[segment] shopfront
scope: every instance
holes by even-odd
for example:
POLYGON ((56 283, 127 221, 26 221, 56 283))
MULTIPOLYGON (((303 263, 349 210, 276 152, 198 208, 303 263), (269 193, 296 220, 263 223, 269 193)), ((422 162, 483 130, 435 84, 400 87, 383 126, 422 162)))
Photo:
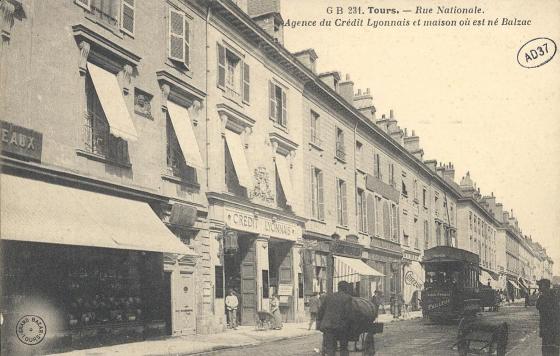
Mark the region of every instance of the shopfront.
POLYGON ((72 348, 80 348, 139 340, 167 333, 170 328, 168 315, 169 293, 165 289, 164 256, 168 255, 177 258, 195 258, 194 252, 173 235, 147 203, 60 185, 50 182, 2 174, 1 179, 2 193, 1 210, 2 292, 2 310, 4 321, 2 328, 2 351, 8 354, 30 354, 72 348), (39 316, 47 330, 42 341, 33 346, 22 343, 15 325, 27 315, 39 316))
POLYGON ((424 286, 424 270, 420 262, 420 257, 418 252, 414 251, 403 251, 403 262, 402 264, 403 268, 402 272, 403 278, 403 297, 405 305, 409 306, 411 310, 418 310, 420 307, 421 292, 424 286))
POLYGON ((299 283, 303 278, 300 271, 299 248, 297 240, 301 238, 301 226, 294 222, 271 214, 263 213, 257 214, 242 209, 230 207, 223 207, 225 225, 222 232, 222 264, 224 289, 227 293, 232 289, 239 299, 239 322, 243 325, 255 325, 257 311, 264 310, 269 310, 269 301, 275 294, 280 302, 280 308, 284 321, 292 321, 296 319, 300 308, 303 309, 303 283, 299 283))
POLYGON ((367 262, 370 266, 384 275, 376 285, 376 289, 381 292, 385 303, 388 304, 391 298, 396 295, 402 293, 402 261, 403 255, 402 250, 399 244, 391 241, 375 237, 373 237, 371 241, 370 248, 367 252, 369 258, 367 262))

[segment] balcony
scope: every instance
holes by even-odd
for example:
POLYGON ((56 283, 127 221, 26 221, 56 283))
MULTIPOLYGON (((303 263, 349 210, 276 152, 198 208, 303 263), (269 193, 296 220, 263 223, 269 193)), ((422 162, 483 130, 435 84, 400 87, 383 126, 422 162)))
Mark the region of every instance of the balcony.
POLYGON ((343 162, 346 162, 346 155, 345 151, 344 146, 337 144, 335 156, 338 159, 343 162))

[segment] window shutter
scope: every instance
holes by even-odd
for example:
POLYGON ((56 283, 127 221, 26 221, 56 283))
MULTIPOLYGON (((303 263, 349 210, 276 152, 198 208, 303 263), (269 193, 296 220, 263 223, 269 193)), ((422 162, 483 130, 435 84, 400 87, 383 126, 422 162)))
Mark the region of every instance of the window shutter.
POLYGON ((386 240, 390 240, 391 236, 390 234, 391 230, 391 213, 389 205, 386 200, 383 203, 383 236, 386 240))
POLYGON ((184 18, 184 47, 185 45, 184 52, 185 50, 184 57, 184 62, 186 66, 190 66, 190 26, 186 16, 184 18))
POLYGON ((324 202, 323 181, 323 175, 322 171, 318 171, 317 174, 317 191, 318 211, 319 215, 318 216, 319 220, 323 221, 325 219, 324 212, 324 202))
POLYGON ((347 206, 347 200, 346 183, 342 181, 341 187, 342 207, 342 223, 343 227, 348 225, 347 206))
POLYGON ((269 115, 272 120, 276 121, 276 107, 275 90, 275 86, 270 80, 269 83, 269 98, 270 104, 269 102, 270 107, 270 111, 269 115))
POLYGON ((121 29, 126 32, 132 35, 134 34, 135 8, 135 0, 122 0, 121 5, 121 29))
POLYGON ((373 194, 369 193, 368 192, 366 200, 367 210, 367 230, 370 236, 375 234, 375 219, 374 202, 374 198, 373 194))
POLYGON ((226 55, 224 46, 218 43, 217 46, 218 67, 218 71, 217 86, 223 89, 224 89, 225 85, 226 69, 226 55))
POLYGON ((317 199, 318 197, 317 182, 315 172, 315 170, 312 166, 310 171, 311 173, 310 179, 311 177, 311 195, 312 217, 317 218, 318 218, 318 203, 317 199))
POLYGON ((176 10, 170 9, 169 28, 169 58, 178 61, 184 62, 185 59, 184 56, 185 51, 184 46, 185 45, 184 40, 184 15, 176 10))
POLYGON ((282 91, 282 110, 281 125, 286 126, 287 126, 287 102, 286 93, 283 89, 282 91))
POLYGON ((243 101, 247 103, 251 102, 250 101, 250 69, 248 64, 247 63, 243 63, 243 76, 242 74, 243 80, 242 86, 243 88, 243 101))
POLYGON ((310 138, 312 142, 315 142, 316 128, 315 129, 317 121, 313 113, 311 111, 310 116, 310 138))

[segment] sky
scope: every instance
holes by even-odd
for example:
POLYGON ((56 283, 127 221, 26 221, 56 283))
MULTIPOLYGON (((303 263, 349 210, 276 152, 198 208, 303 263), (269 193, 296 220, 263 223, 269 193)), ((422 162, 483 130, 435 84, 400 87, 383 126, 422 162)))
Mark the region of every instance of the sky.
POLYGON ((292 52, 312 47, 318 55, 317 72, 337 70, 344 76, 349 73, 357 89, 371 88, 378 117, 392 109, 401 128, 414 129, 425 152, 424 159, 436 159, 440 162, 454 162, 457 183, 468 170, 483 195, 494 194, 507 210, 513 209, 523 232, 542 244, 555 262, 554 273, 560 276, 560 211, 559 207, 560 189, 560 54, 556 54, 548 63, 533 69, 522 68, 517 60, 517 53, 527 41, 544 36, 560 44, 560 0, 543 0, 526 4, 523 0, 465 1, 421 1, 399 0, 395 1, 351 0, 282 0, 281 10, 284 21, 289 20, 354 19, 364 19, 364 26, 298 27, 284 29, 284 44, 292 52), (504 17, 510 20, 531 20, 528 26, 475 26, 437 27, 409 26, 375 28, 366 26, 368 20, 434 20, 439 19, 456 20, 497 19, 501 25, 504 17), (466 7, 476 4, 484 12, 480 14, 420 15, 415 13, 417 5, 436 10, 438 5, 466 7), (367 14, 369 6, 379 9, 394 8, 400 13, 392 15, 367 14), (345 14, 327 14, 327 7, 343 5, 345 14), (347 14, 348 6, 360 6, 366 14, 358 15, 347 14))

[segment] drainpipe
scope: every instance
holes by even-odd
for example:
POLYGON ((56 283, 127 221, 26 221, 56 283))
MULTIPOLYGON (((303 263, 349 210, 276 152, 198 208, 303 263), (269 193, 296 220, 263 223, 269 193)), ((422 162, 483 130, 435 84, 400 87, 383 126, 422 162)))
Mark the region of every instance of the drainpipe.
POLYGON ((354 205, 355 205, 354 210, 355 214, 358 210, 357 209, 357 178, 358 174, 357 169, 356 148, 356 144, 357 128, 359 122, 358 118, 354 127, 353 133, 354 141, 353 139, 354 152, 353 156, 354 180, 354 205))
POLYGON ((209 0, 207 7, 207 12, 205 28, 205 61, 206 65, 205 82, 205 90, 207 97, 205 108, 206 121, 205 138, 205 144, 206 168, 205 166, 206 174, 206 187, 208 192, 209 186, 209 144, 210 146, 208 133, 209 123, 209 119, 208 115, 209 113, 208 96, 208 92, 209 84, 208 86, 209 78, 208 80, 209 72, 209 62, 208 58, 209 50, 209 43, 208 39, 209 27, 209 21, 211 13, 211 6, 214 0, 209 0))

